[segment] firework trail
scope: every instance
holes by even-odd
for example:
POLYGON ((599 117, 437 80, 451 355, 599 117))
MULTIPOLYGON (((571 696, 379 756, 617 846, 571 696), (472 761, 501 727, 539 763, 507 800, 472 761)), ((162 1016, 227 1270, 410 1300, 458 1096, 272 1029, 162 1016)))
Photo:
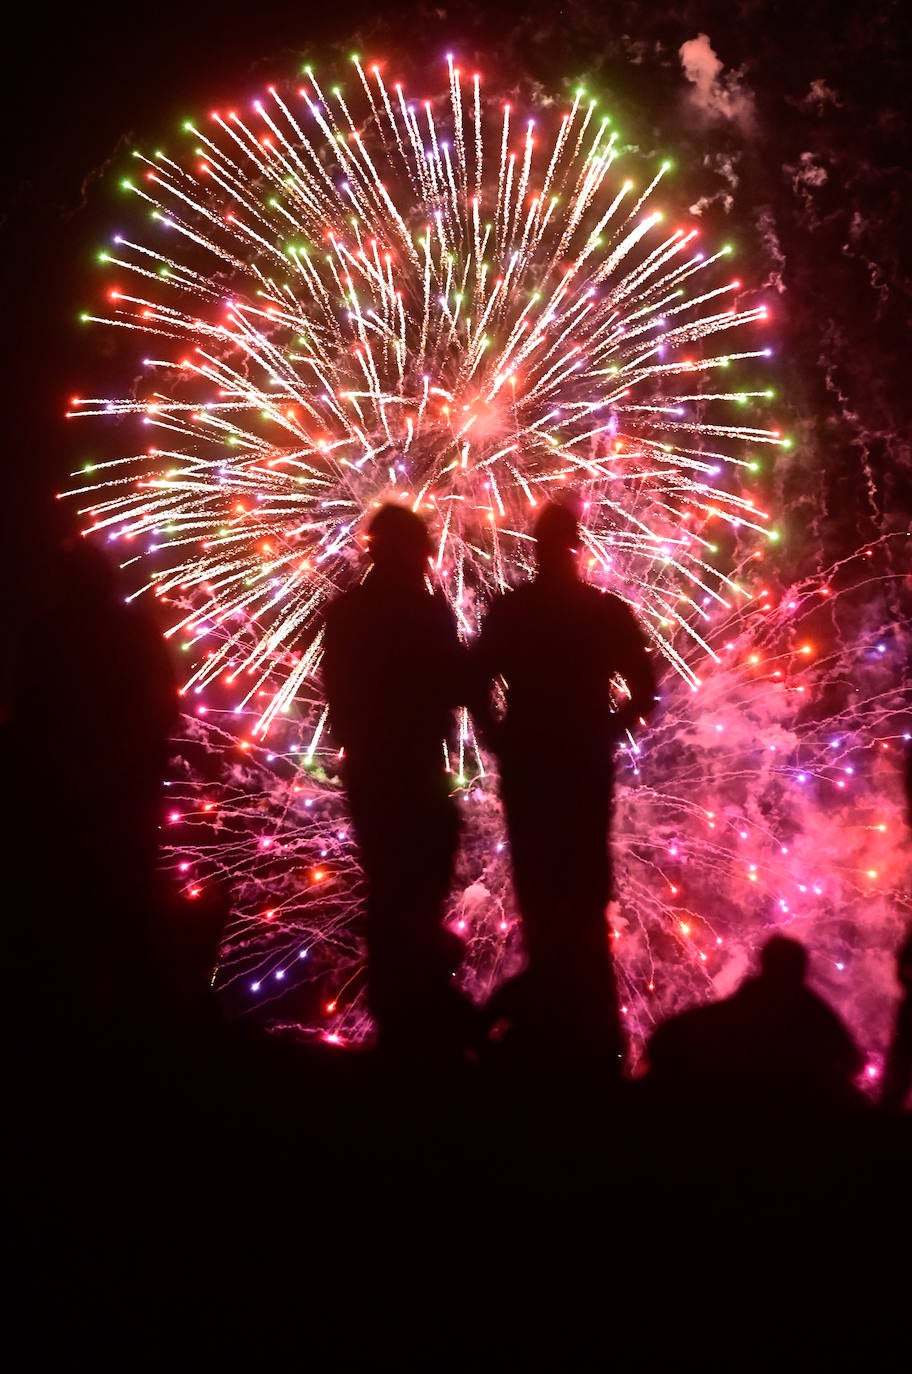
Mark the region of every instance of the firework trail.
MULTIPOLYGON (((402 500, 427 518, 436 538, 433 571, 469 640, 492 594, 530 573, 533 509, 568 485, 581 496, 588 576, 631 601, 664 665, 663 706, 653 731, 624 748, 618 822, 621 889, 611 916, 634 1041, 667 1009, 722 987, 766 928, 807 913, 801 894, 837 902, 830 864, 802 885, 782 834, 789 803, 768 801, 817 736, 792 722, 794 676, 794 631, 813 589, 774 599, 761 574, 774 529, 749 488, 752 476, 790 440, 759 422, 770 410, 764 306, 727 273, 728 246, 701 250, 696 228, 668 219, 661 195, 667 162, 628 177, 617 130, 581 90, 562 116, 539 119, 483 96, 480 80, 448 62, 443 94, 419 101, 355 57, 351 89, 323 88, 309 67, 298 87, 272 88, 248 110, 221 112, 185 127, 190 149, 182 158, 136 153, 136 173, 123 183, 150 220, 147 234, 118 235, 102 256, 114 275, 106 314, 83 317, 144 339, 143 377, 129 397, 73 399, 71 415, 109 417, 144 427, 135 451, 86 464, 79 488, 88 529, 111 541, 135 574, 136 595, 155 595, 171 616, 168 634, 185 663, 186 729, 170 790, 166 855, 191 900, 216 878, 230 887, 235 905, 217 976, 227 1001, 241 1011, 282 996, 283 1020, 348 1041, 368 1034, 358 925, 359 879, 338 779, 338 755, 319 689, 322 612, 329 598, 363 574, 364 524, 377 503, 402 500), (750 671, 761 639, 780 666, 782 695, 750 671), (749 761, 771 729, 776 760, 749 761)), ((465 845, 450 917, 467 942, 466 983, 480 997, 522 957, 494 783, 465 712, 441 753, 464 808, 465 845)), ((561 804, 547 793, 548 754, 561 748, 561 721, 542 722, 543 805, 561 804)), ((883 686, 873 709, 878 729, 895 732, 896 701, 883 686)), ((835 635, 821 661, 841 672, 845 655, 835 635)), ((825 756, 835 765, 850 749, 846 742, 825 756)))

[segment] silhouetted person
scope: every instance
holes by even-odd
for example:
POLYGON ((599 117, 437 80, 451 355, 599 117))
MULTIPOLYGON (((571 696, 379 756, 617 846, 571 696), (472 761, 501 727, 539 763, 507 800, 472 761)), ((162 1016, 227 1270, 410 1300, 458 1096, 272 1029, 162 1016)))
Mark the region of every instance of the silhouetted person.
POLYGON ((761 948, 759 973, 747 979, 726 999, 690 1008, 664 1021, 651 1036, 648 1047, 649 1080, 653 1087, 688 1100, 721 1107, 809 1109, 860 1105, 863 1099, 854 1083, 863 1066, 863 1056, 839 1015, 806 984, 807 951, 800 942, 784 935, 773 935, 761 948))
POLYGON ((488 1010, 492 1022, 503 1013, 516 1038, 538 1056, 600 1057, 611 1071, 619 1069, 624 1050, 605 910, 612 894, 609 830, 613 799, 614 749, 620 738, 654 708, 655 679, 644 635, 626 602, 582 581, 575 563, 581 535, 574 511, 557 503, 544 507, 535 525, 537 571, 533 582, 504 593, 492 603, 473 654, 473 713, 483 740, 497 756, 516 896, 522 920, 527 962, 524 972, 494 995, 488 1010), (492 703, 492 685, 501 680, 504 712, 500 716, 492 703), (617 692, 621 678, 629 695, 617 692))
POLYGON ((912 1089, 912 925, 910 925, 896 954, 896 973, 902 989, 899 1005, 896 1011, 892 1039, 887 1052, 880 1097, 880 1105, 891 1111, 899 1111, 908 1106, 910 1093, 912 1089))
POLYGON ((474 1008, 455 988, 454 977, 463 953, 459 940, 442 926, 443 907, 451 882, 458 841, 458 816, 444 767, 444 741, 452 726, 452 711, 464 698, 464 655, 453 614, 443 596, 427 587, 430 540, 425 523, 407 508, 388 503, 377 512, 368 528, 370 569, 362 583, 339 595, 327 608, 322 672, 332 731, 343 749, 343 778, 366 883, 367 1000, 378 1030, 378 1047, 397 1056, 458 1055, 471 1031, 474 1008))
MULTIPOLYGON (((908 1106, 912 1083, 912 924, 909 924, 896 955, 896 974, 902 990, 895 1016, 892 1039, 887 1052, 880 1096, 880 1105, 889 1111, 899 1111, 908 1106)), ((907 744, 904 762, 903 780, 904 784, 907 822, 912 828, 912 744, 907 744)))

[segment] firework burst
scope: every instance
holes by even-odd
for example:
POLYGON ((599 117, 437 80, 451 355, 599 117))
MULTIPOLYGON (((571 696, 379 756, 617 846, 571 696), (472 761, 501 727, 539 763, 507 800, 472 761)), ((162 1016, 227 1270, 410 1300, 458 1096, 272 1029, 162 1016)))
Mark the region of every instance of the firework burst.
MULTIPOLYGON (((759 604, 752 562, 776 535, 748 487, 765 447, 788 447, 778 430, 744 422, 768 413, 766 307, 728 273, 728 247, 701 249, 696 228, 670 219, 662 193, 668 162, 628 175, 621 137, 594 100, 577 90, 563 114, 520 111, 485 94, 450 58, 435 98, 413 100, 379 68, 354 60, 350 88, 323 88, 309 67, 298 86, 273 87, 251 106, 186 124, 186 155, 136 154, 137 170, 123 185, 149 217, 147 234, 119 235, 102 256, 113 274, 106 313, 83 317, 144 340, 143 377, 130 397, 73 400, 71 414, 133 420, 147 440, 130 453, 87 465, 79 488, 89 529, 110 540, 136 572, 136 595, 155 595, 171 617, 168 633, 184 660, 188 712, 167 851, 190 898, 217 874, 235 896, 219 982, 253 1000, 294 984, 318 987, 335 1035, 356 1039, 369 1028, 360 997, 359 878, 336 774, 337 753, 319 688, 321 614, 329 598, 362 575, 364 526, 375 505, 394 498, 423 513, 435 534, 433 571, 470 639, 492 593, 529 574, 533 508, 569 485, 581 496, 588 576, 632 602, 671 681, 658 732, 650 807, 673 775, 668 722, 689 720, 708 668, 731 711, 733 682, 722 634, 743 641, 745 608, 759 604)), ((450 917, 466 937, 468 983, 481 995, 517 961, 518 937, 494 789, 465 712, 441 752, 464 802, 466 845, 450 917)), ((637 1024, 649 1025, 657 931, 688 941, 686 989, 708 987, 724 939, 705 912, 682 917, 652 854, 640 853, 615 914, 616 932, 641 931, 626 977, 637 1024)), ((542 723, 542 768, 560 741, 560 721, 542 723)), ((629 850, 650 809, 627 821, 621 805, 621 842, 629 850)), ((627 742, 629 780, 642 782, 639 747, 627 742)), ((684 804, 669 824, 676 833, 697 815, 684 804)))

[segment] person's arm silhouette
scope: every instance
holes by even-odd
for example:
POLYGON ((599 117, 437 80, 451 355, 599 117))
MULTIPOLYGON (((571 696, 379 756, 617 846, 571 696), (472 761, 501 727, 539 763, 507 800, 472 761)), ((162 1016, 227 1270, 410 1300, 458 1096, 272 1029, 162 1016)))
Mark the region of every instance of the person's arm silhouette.
POLYGON ((324 694, 332 714, 332 729, 337 740, 344 747, 350 746, 359 704, 357 700, 359 681, 356 674, 356 657, 352 643, 350 602, 348 597, 342 596, 332 602, 325 613, 321 676, 324 694))
POLYGON ((501 719, 495 711, 492 700, 492 685, 501 673, 501 632, 500 627, 502 598, 492 604, 475 645, 468 651, 467 662, 468 704, 476 732, 483 746, 494 755, 499 755, 501 739, 501 719))
POLYGON ((472 706, 473 682, 469 652, 460 640, 455 615, 443 592, 438 589, 433 592, 433 603, 439 627, 441 677, 444 688, 445 705, 451 709, 464 706, 472 706))
POLYGON ((647 640, 634 614, 622 600, 616 599, 615 615, 617 620, 617 658, 619 674, 626 686, 629 696, 618 705, 612 721, 615 738, 619 738, 625 731, 631 731, 655 709, 657 681, 647 640))

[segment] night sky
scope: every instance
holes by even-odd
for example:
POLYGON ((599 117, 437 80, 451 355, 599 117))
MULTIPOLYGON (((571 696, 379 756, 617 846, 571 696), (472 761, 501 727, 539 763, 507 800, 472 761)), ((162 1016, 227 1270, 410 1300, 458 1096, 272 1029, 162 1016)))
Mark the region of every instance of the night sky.
POLYGON ((399 60, 413 90, 449 49, 507 87, 523 77, 559 95, 582 81, 601 95, 630 144, 673 157, 682 207, 697 206, 711 241, 733 239, 744 279, 765 288, 774 313, 783 426, 797 438, 794 454, 777 473, 770 505, 785 512, 786 549, 801 571, 846 552, 882 531, 902 528, 908 515, 910 391, 906 365, 912 222, 909 92, 912 20, 901 4, 870 4, 530 4, 519 7, 347 5, 337 13, 260 14, 234 5, 92 6, 47 22, 36 8, 22 7, 2 94, 7 145, 0 174, 8 384, 5 515, 30 538, 52 492, 80 459, 82 439, 62 419, 68 393, 111 380, 111 342, 79 329, 77 318, 102 286, 94 255, 124 213, 117 183, 133 146, 175 145, 179 121, 219 103, 239 102, 309 60, 323 65, 354 50, 399 60))

